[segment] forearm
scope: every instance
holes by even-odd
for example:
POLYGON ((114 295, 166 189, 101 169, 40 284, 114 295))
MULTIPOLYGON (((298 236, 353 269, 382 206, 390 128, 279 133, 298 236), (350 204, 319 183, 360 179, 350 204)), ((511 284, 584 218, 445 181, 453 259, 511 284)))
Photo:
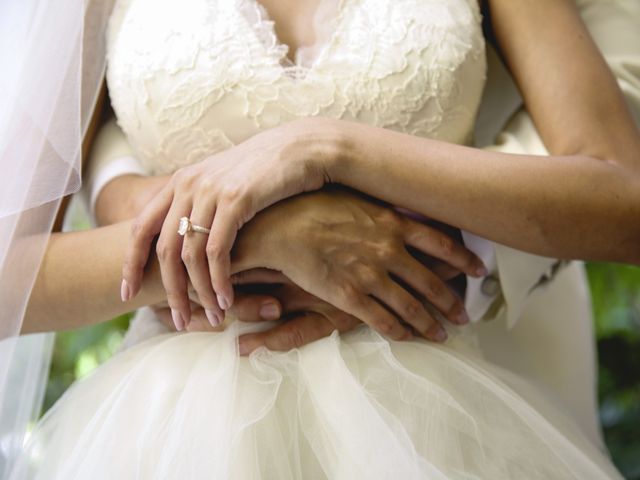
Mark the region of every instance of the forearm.
MULTIPOLYGON (((166 293, 161 283, 157 259, 153 250, 146 269, 140 293, 128 302, 121 301, 122 268, 125 251, 131 230, 131 221, 124 221, 119 223, 95 229, 76 232, 55 233, 51 237, 30 297, 22 328, 22 334, 44 331, 55 331, 81 327, 106 321, 144 306, 157 304, 166 301, 166 293)), ((232 269, 233 273, 260 267, 273 266, 271 245, 255 227, 256 222, 247 224, 246 229, 238 237, 232 269)))
POLYGON ((342 122, 342 154, 326 170, 330 179, 394 204, 402 206, 500 243, 541 255, 562 258, 596 259, 640 263, 640 177, 637 170, 583 156, 554 156, 510 155, 455 145, 359 124, 342 122))
POLYGON ((164 291, 157 275, 155 261, 151 262, 145 275, 141 292, 137 297, 124 304, 120 299, 120 288, 122 264, 127 240, 131 229, 130 222, 123 222, 115 225, 80 232, 58 233, 52 235, 33 289, 23 323, 22 333, 69 329, 102 322, 145 305, 159 303, 165 299, 164 291))

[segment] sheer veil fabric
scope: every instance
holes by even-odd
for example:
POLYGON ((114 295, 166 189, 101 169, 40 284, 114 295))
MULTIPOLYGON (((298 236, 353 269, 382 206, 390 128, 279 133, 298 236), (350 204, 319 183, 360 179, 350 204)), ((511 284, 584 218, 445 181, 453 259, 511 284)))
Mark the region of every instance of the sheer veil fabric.
POLYGON ((0 192, 0 477, 4 479, 21 447, 29 424, 39 413, 47 376, 53 334, 19 336, 26 307, 62 198, 78 190, 81 182, 81 145, 101 86, 105 68, 105 31, 113 2, 109 0, 21 0, 0 2, 0 166, 2 184, 0 192))

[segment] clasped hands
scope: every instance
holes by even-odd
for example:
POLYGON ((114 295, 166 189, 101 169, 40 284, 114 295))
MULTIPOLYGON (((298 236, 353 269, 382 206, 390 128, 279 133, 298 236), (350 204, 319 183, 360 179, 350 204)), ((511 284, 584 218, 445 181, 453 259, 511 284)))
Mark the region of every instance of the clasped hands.
POLYGON ((239 145, 175 173, 160 192, 146 205, 133 224, 132 237, 123 269, 122 297, 125 301, 137 295, 153 243, 157 237, 156 251, 172 320, 177 330, 203 329, 203 313, 214 330, 223 322, 225 310, 244 321, 282 317, 286 321, 267 332, 246 335, 240 339, 240 353, 247 353, 262 345, 275 350, 286 350, 328 335, 334 330, 344 332, 363 322, 392 340, 405 340, 417 335, 439 343, 447 339, 441 318, 461 326, 469 321, 461 299, 445 282, 462 273, 478 277, 487 273, 482 263, 474 254, 443 232, 364 195, 327 183, 331 181, 331 166, 342 142, 330 122, 295 122, 258 134, 239 145), (193 232, 181 237, 177 232, 179 218, 186 216, 195 224, 212 228, 209 235, 193 232), (258 305, 272 305, 260 315, 258 305), (255 284, 263 284, 258 293, 255 284))

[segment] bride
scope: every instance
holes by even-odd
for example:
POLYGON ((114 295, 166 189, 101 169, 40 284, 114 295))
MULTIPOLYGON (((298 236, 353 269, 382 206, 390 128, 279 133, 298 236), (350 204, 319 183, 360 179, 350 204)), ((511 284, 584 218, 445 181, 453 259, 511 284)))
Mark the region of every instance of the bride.
POLYGON ((340 2, 194 1, 183 4, 145 0, 119 0, 111 13, 107 41, 109 95, 120 126, 152 180, 147 203, 136 219, 91 231, 53 236, 32 293, 22 328, 23 333, 59 329, 109 318, 120 311, 167 301, 176 330, 187 329, 200 310, 218 332, 171 333, 152 337, 119 354, 90 377, 74 386, 38 424, 12 477, 66 478, 620 478, 613 465, 552 401, 525 380, 484 360, 478 348, 474 325, 469 325, 460 298, 465 289, 446 284, 453 271, 481 277, 489 273, 480 260, 424 216, 516 248, 555 258, 586 258, 639 263, 638 176, 640 137, 618 88, 570 2, 488 1, 496 39, 552 156, 509 155, 468 147, 484 82, 485 59, 480 10, 476 0, 419 1, 345 0, 340 2), (315 308, 303 314, 312 339, 293 339, 300 349, 263 349, 264 331, 275 324, 235 321, 240 299, 231 284, 239 273, 253 283, 283 283, 315 297, 315 308))

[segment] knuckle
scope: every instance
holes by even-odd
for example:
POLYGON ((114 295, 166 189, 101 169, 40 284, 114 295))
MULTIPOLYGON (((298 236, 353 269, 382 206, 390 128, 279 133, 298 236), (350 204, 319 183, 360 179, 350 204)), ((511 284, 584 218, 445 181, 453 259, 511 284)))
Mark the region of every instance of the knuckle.
POLYGON ((426 282, 426 287, 428 295, 433 298, 443 296, 445 293, 445 288, 444 284, 436 279, 431 279, 426 282))
POLYGON ((393 258, 397 255, 397 251, 396 246, 392 241, 386 240, 388 241, 383 241, 376 244, 374 248, 376 255, 380 260, 384 261, 389 260, 393 258))
POLYGON ((177 170, 172 176, 172 181, 176 187, 188 187, 191 182, 191 176, 189 172, 188 168, 184 167, 177 170))
POLYGON ((353 284, 349 283, 343 283, 339 289, 340 297, 347 302, 351 303, 357 300, 359 293, 357 288, 353 284))
POLYGON ((303 346, 306 342, 305 336, 301 329, 297 328, 290 328, 282 332, 283 336, 284 344, 289 348, 298 348, 303 346))
POLYGON ((427 247, 431 245, 431 240, 432 236, 431 232, 420 229, 410 234, 410 238, 418 245, 423 245, 427 247))
POLYGON ((158 258, 161 262, 165 261, 169 261, 176 258, 176 252, 171 246, 164 242, 159 241, 156 247, 156 253, 158 258))
POLYGON ((445 256, 450 256, 454 253, 456 245, 454 241, 449 237, 445 235, 441 235, 438 240, 438 243, 441 251, 445 256))
POLYGON ((222 199, 225 203, 232 204, 236 204, 242 201, 245 196, 244 186, 233 184, 227 184, 223 189, 221 195, 222 199))
POLYGON ((391 320, 379 318, 374 321, 374 328, 385 335, 389 335, 392 331, 393 329, 393 324, 391 320))
POLYGON ((358 268, 358 275, 361 283, 365 289, 370 290, 374 289, 381 281, 379 273, 372 267, 367 265, 364 265, 358 268))
POLYGON ((198 185, 198 189, 199 193, 206 195, 212 193, 215 189, 216 185, 215 181, 208 176, 204 176, 199 179, 198 185))
POLYGON ((361 294, 360 289, 351 283, 347 282, 339 285, 335 291, 335 301, 329 301, 340 309, 355 315, 362 314, 365 307, 364 301, 361 294))
POLYGON ((184 246, 181 253, 181 258, 184 264, 188 266, 194 266, 197 262, 198 256, 192 247, 184 246))
POLYGON ((146 237, 146 230, 147 232, 146 224, 142 218, 138 217, 132 222, 131 229, 131 234, 134 239, 140 239, 146 237))
POLYGON ((408 317, 415 317, 421 314, 423 309, 422 305, 415 299, 411 299, 406 302, 403 306, 403 314, 408 317))
POLYGON ((218 242, 213 242, 206 245, 206 254, 207 258, 211 261, 217 261, 223 258, 224 254, 222 247, 218 242))

